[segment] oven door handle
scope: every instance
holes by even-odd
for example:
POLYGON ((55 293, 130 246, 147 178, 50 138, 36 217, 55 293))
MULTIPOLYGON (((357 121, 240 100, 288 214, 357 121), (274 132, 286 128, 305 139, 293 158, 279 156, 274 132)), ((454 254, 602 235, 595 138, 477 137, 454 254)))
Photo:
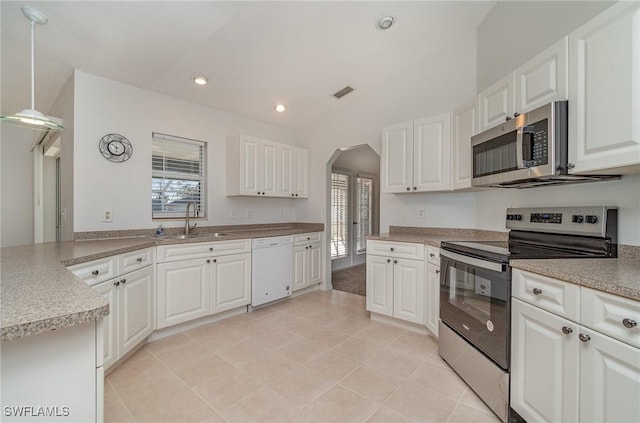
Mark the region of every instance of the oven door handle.
POLYGON ((446 257, 459 262, 473 266, 481 268, 498 272, 504 272, 504 264, 487 261, 471 257, 445 250, 441 250, 440 255, 442 257, 446 257))

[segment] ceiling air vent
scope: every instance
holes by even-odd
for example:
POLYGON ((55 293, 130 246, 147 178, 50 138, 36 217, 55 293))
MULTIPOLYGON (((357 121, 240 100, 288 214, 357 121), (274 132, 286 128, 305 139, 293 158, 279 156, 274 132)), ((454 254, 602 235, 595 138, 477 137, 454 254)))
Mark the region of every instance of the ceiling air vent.
POLYGON ((334 96, 335 97, 338 99, 339 99, 355 90, 347 85, 346 87, 335 93, 334 96))

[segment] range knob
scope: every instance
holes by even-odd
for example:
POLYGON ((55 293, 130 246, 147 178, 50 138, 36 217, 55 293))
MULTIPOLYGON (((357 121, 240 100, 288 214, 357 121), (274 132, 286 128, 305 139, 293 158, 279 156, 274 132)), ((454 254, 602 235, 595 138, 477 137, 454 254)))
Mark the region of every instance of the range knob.
POLYGON ((583 223, 584 221, 584 216, 580 215, 573 215, 572 218, 572 222, 575 223, 583 223))
POLYGON ((522 221, 522 215, 518 214, 515 214, 514 216, 514 220, 520 221, 521 219, 522 221))
POLYGON ((598 217, 594 215, 589 215, 585 216, 586 223, 594 224, 597 223, 598 219, 598 217))

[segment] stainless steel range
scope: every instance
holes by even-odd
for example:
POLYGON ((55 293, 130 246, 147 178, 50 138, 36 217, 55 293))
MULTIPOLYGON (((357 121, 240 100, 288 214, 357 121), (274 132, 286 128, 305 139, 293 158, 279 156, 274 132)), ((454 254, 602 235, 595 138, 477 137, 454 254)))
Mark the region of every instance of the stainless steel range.
POLYGON ((509 413, 509 392, 511 296, 511 259, 564 258, 598 258, 617 257, 617 208, 600 206, 596 207, 532 208, 508 208, 505 218, 506 228, 510 230, 508 242, 442 242, 441 249, 439 352, 442 358, 454 369, 504 422, 516 416, 514 412, 509 413))

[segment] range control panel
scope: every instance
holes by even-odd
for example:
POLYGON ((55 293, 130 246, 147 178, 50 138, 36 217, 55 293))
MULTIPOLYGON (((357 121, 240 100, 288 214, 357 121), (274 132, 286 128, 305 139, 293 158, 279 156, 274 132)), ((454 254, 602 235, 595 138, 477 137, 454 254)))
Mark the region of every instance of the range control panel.
POLYGON ((612 220, 612 225, 617 225, 617 208, 602 206, 587 206, 585 207, 559 207, 537 208, 508 208, 506 215, 506 228, 510 229, 528 231, 598 236, 606 237, 608 220, 612 220))

